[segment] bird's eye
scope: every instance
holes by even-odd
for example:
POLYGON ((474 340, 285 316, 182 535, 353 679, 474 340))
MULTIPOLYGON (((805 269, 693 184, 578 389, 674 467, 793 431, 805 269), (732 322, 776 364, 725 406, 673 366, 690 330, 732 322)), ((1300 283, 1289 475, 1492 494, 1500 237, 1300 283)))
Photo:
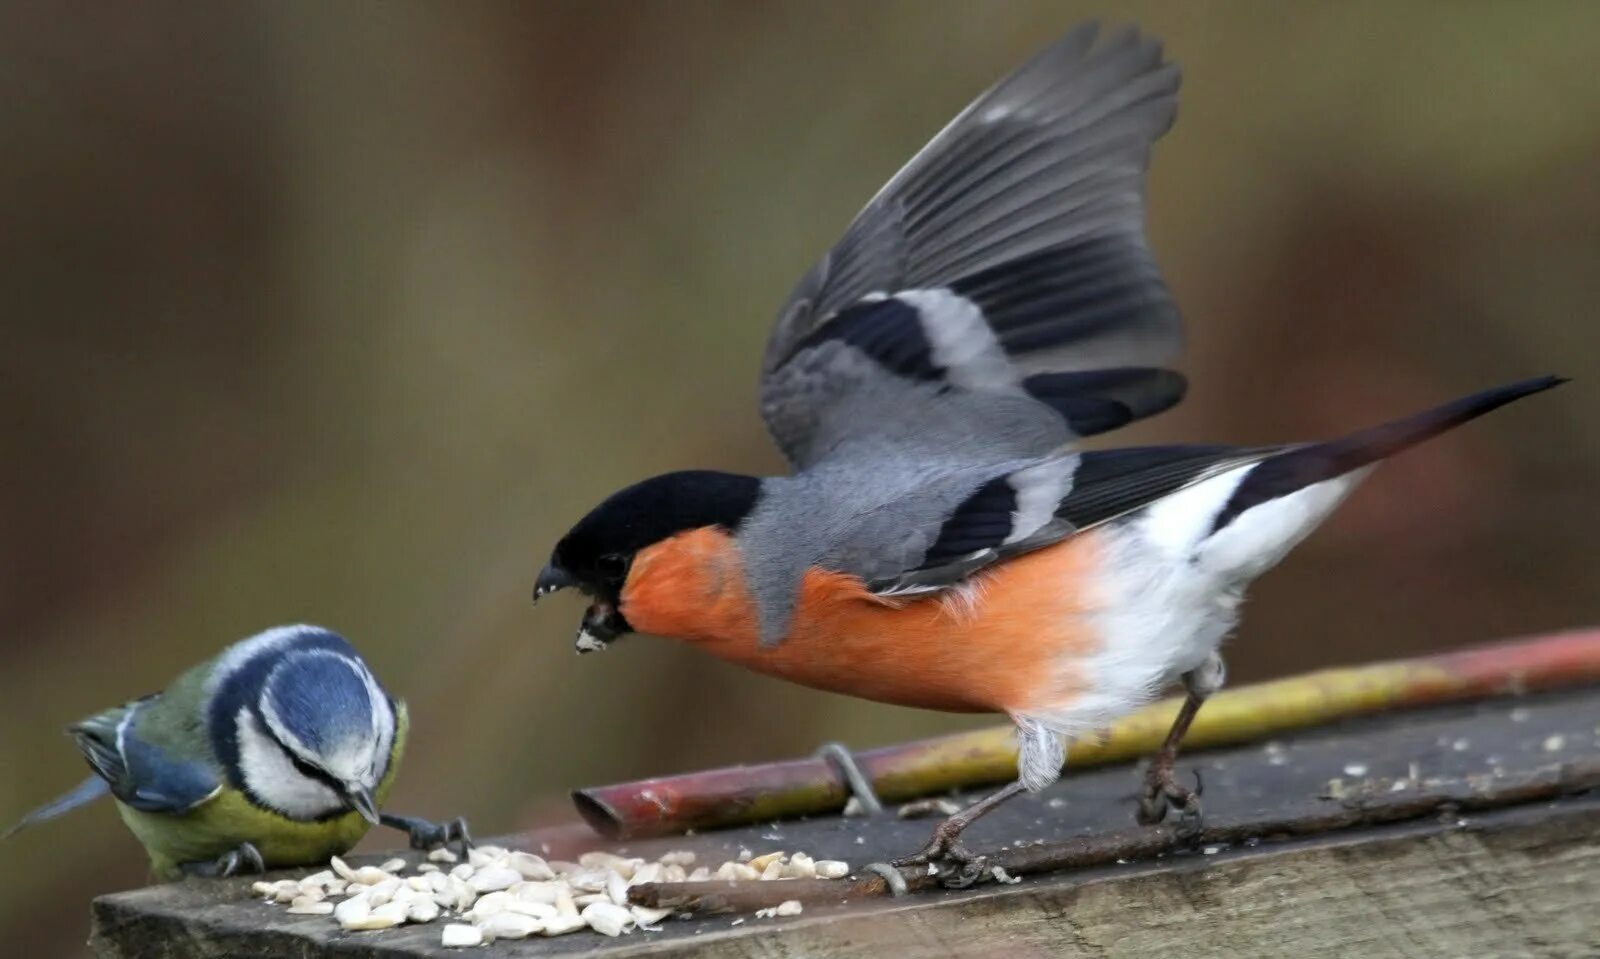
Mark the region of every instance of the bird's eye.
POLYGON ((597 568, 600 574, 609 580, 619 582, 625 578, 629 565, 629 558, 621 554, 610 553, 599 556, 596 562, 597 568))

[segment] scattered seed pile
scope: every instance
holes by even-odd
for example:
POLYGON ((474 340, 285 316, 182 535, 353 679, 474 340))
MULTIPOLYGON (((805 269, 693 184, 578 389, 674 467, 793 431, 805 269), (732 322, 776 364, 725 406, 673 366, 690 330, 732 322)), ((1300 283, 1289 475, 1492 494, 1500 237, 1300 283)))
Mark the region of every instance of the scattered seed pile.
MULTIPOLYGON (((485 845, 471 850, 465 863, 449 849, 435 849, 410 877, 402 875, 408 863, 399 857, 377 866, 352 867, 339 857, 332 857, 330 868, 299 879, 254 883, 253 890, 268 901, 287 905, 290 914, 329 915, 346 931, 385 929, 407 923, 430 923, 445 917, 440 943, 446 947, 475 946, 498 939, 522 939, 533 935, 558 936, 587 928, 612 937, 637 929, 653 931, 675 911, 628 905, 628 888, 639 883, 697 881, 716 879, 775 880, 798 878, 841 879, 850 873, 847 863, 831 860, 816 861, 804 853, 771 852, 757 857, 742 849, 738 861, 723 862, 718 868, 694 867, 694 852, 672 851, 653 861, 601 852, 584 853, 576 863, 547 859, 526 852, 485 845)), ((802 903, 793 899, 757 912, 757 918, 800 915, 802 903)))

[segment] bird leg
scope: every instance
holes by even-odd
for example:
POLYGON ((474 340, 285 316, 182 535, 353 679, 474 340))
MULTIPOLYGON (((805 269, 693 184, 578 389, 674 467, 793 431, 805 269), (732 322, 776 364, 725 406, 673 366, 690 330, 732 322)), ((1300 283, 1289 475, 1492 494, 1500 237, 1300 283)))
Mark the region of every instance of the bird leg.
POLYGON ((967 887, 983 877, 987 858, 971 852, 959 838, 963 831, 974 822, 1006 801, 1025 791, 1027 787, 1019 780, 984 798, 940 822, 934 829, 929 843, 916 854, 892 861, 890 865, 898 868, 931 864, 955 867, 955 875, 944 884, 957 888, 967 887))
POLYGON ((379 819, 381 825, 406 832, 409 838, 410 848, 428 851, 458 841, 463 854, 474 846, 465 818, 458 817, 444 822, 435 822, 422 818, 385 813, 381 813, 379 819))
POLYGON ((211 861, 192 862, 180 864, 179 868, 188 875, 205 878, 225 878, 246 873, 262 873, 266 871, 264 860, 257 848, 249 842, 245 842, 211 861))
POLYGON ((1136 816, 1138 822, 1143 825, 1152 825, 1163 821, 1171 807, 1179 810, 1185 824, 1198 822, 1200 811, 1199 797, 1202 791, 1202 785, 1196 772, 1196 785, 1193 790, 1177 781, 1174 768, 1179 746, 1184 734, 1204 700, 1190 692, 1182 707, 1162 746, 1152 758, 1148 766, 1136 816))
POLYGON ((1010 799, 1024 792, 1039 792, 1057 780, 1062 770, 1064 758, 1061 738, 1052 728, 1028 716, 1013 714, 1018 730, 1018 780, 949 817, 937 825, 928 844, 916 854, 886 865, 896 867, 933 864, 951 867, 942 883, 948 887, 964 888, 981 880, 989 872, 986 858, 972 853, 960 840, 961 833, 975 821, 1010 799))
POLYGON ((1182 740, 1202 705, 1223 684, 1224 670, 1221 658, 1213 654, 1204 664, 1182 676, 1187 695, 1163 743, 1151 760, 1147 770, 1136 816, 1137 821, 1144 826, 1162 822, 1171 807, 1181 813, 1180 834, 1197 832, 1200 822, 1201 813, 1200 796, 1204 787, 1197 770, 1195 774, 1195 787, 1191 789, 1176 780, 1175 763, 1182 740))

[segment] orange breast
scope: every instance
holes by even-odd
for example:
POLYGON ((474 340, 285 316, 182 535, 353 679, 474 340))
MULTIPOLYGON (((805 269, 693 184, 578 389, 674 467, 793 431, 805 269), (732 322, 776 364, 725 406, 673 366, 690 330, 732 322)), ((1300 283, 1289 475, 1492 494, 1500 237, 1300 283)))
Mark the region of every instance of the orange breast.
POLYGON ((1081 690, 1073 664, 1101 647, 1089 624, 1092 604, 1084 592, 1097 552, 1095 534, 1087 533, 1009 561, 955 591, 894 602, 875 597, 854 577, 813 568, 804 578, 789 635, 775 648, 762 649, 738 547, 728 534, 709 528, 686 532, 638 553, 622 596, 622 612, 637 631, 686 641, 724 659, 811 687, 902 705, 952 711, 1027 711, 1066 706, 1081 690))

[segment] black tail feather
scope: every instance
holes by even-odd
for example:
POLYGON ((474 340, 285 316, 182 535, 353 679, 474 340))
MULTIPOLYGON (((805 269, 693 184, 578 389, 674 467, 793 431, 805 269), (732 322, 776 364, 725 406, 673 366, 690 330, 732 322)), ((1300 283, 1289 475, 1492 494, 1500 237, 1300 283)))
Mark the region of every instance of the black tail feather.
POLYGON ((1261 462, 1247 475, 1213 523, 1213 533, 1250 508, 1314 484, 1341 476, 1396 454, 1520 398, 1555 387, 1568 380, 1560 377, 1544 376, 1488 389, 1409 417, 1364 430, 1336 440, 1296 447, 1261 462))

